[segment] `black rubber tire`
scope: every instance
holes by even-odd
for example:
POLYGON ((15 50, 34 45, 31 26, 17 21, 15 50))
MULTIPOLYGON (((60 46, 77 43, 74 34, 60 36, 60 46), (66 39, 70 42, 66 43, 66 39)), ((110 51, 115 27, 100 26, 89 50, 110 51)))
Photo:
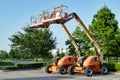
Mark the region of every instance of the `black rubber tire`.
POLYGON ((91 77, 93 75, 93 71, 92 68, 85 68, 85 71, 84 72, 86 76, 91 77))
POLYGON ((70 75, 74 75, 74 70, 75 66, 69 66, 68 68, 68 72, 70 75))
POLYGON ((59 67, 59 73, 61 74, 65 74, 67 71, 68 70, 64 67, 59 67))
POLYGON ((52 66, 47 66, 45 69, 46 74, 47 73, 51 73, 53 71, 49 71, 49 68, 52 66))
POLYGON ((101 71, 101 73, 105 75, 108 74, 108 70, 106 66, 102 66, 101 71))

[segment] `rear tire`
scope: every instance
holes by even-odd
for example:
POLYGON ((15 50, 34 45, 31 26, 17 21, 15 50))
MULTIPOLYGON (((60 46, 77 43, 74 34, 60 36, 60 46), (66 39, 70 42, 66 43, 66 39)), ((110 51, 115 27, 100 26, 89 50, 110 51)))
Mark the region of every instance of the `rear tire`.
POLYGON ((92 68, 85 68, 84 72, 86 76, 90 77, 91 75, 92 77, 93 72, 92 68))
POLYGON ((46 74, 47 73, 51 73, 53 71, 49 71, 49 68, 52 66, 47 66, 45 69, 46 74))
POLYGON ((70 75, 74 75, 74 70, 75 66, 71 66, 69 67, 68 68, 68 72, 70 75))
POLYGON ((106 66, 102 66, 101 71, 101 73, 105 75, 108 74, 108 70, 106 66))
POLYGON ((61 74, 65 74, 67 71, 65 67, 59 67, 59 73, 61 74))

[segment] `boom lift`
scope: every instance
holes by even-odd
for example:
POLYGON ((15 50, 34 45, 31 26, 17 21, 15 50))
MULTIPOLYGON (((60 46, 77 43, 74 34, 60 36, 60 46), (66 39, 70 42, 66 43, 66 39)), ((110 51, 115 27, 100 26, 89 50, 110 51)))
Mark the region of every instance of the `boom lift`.
POLYGON ((47 28, 52 24, 57 23, 55 24, 60 24, 63 29, 67 35, 71 42, 75 48, 75 52, 77 53, 77 57, 73 56, 66 56, 62 58, 56 60, 56 65, 54 66, 49 66, 45 68, 47 69, 45 69, 47 73, 56 72, 60 72, 58 73, 65 74, 67 71, 70 74, 74 74, 76 72, 80 72, 84 73, 88 76, 92 76, 93 73, 98 72, 102 72, 103 74, 107 74, 108 72, 107 68, 104 65, 103 67, 102 60, 102 55, 100 47, 95 40, 91 34, 82 21, 78 16, 76 13, 74 13, 68 14, 67 11, 68 7, 63 5, 62 5, 55 7, 50 10, 51 9, 43 10, 43 14, 42 14, 37 17, 31 17, 31 25, 29 25, 33 28, 47 28), (65 25, 65 23, 69 21, 74 18, 75 18, 75 19, 83 30, 87 36, 94 45, 96 48, 98 52, 97 56, 90 56, 86 57, 86 56, 81 57, 81 56, 78 45, 76 43, 69 32, 65 25), (74 62, 77 62, 77 66, 73 66, 74 62), (101 56, 98 56, 99 55, 101 56))

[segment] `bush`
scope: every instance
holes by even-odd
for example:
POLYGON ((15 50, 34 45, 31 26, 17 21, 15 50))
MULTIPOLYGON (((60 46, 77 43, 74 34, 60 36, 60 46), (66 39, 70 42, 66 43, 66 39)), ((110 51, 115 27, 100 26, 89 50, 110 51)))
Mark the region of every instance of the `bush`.
POLYGON ((32 66, 30 67, 36 68, 40 68, 44 66, 44 63, 34 63, 30 65, 32 66))
POLYGON ((23 68, 23 64, 15 64, 14 66, 18 69, 22 69, 23 68))
POLYGON ((44 66, 51 65, 50 61, 49 63, 37 63, 25 64, 15 64, 14 66, 19 69, 25 69, 36 68, 40 68, 44 66))
POLYGON ((120 63, 104 63, 104 64, 108 69, 110 71, 120 71, 120 63))
POLYGON ((8 70, 13 70, 18 69, 16 67, 12 66, 3 66, 2 65, 1 70, 5 71, 8 70))
POLYGON ((47 62, 43 64, 45 65, 44 66, 54 65, 53 64, 52 62, 47 62))
POLYGON ((50 62, 46 62, 42 63, 44 62, 39 63, 35 63, 27 64, 16 64, 13 65, 14 64, 12 63, 9 64, 12 64, 13 66, 11 66, 7 65, 8 63, 6 64, 4 63, 6 62, 2 63, 2 65, 6 65, 8 66, 0 66, 0 69, 3 70, 8 70, 21 69, 29 69, 40 68, 44 66, 52 65, 52 63, 50 62))
POLYGON ((12 62, 0 62, 0 66, 13 66, 15 64, 12 62))
POLYGON ((120 62, 119 64, 115 64, 115 67, 116 71, 120 71, 120 62))

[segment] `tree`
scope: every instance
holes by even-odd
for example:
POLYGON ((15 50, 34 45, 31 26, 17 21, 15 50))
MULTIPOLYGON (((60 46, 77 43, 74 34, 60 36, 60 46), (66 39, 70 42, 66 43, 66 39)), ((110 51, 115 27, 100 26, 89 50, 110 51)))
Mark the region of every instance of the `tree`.
POLYGON ((23 28, 24 32, 23 33, 19 32, 15 33, 17 34, 12 35, 12 37, 8 39, 13 43, 10 45, 13 50, 18 50, 18 51, 22 56, 26 54, 29 55, 30 55, 36 58, 36 62, 39 56, 39 58, 48 58, 52 57, 52 54, 49 53, 49 49, 50 50, 56 47, 56 38, 53 38, 52 36, 52 32, 48 29, 34 29, 29 27, 25 27, 23 28))
POLYGON ((9 58, 11 59, 15 59, 16 57, 16 55, 15 52, 16 54, 15 50, 11 49, 9 53, 9 58))
MULTIPOLYGON (((92 48, 91 45, 92 45, 90 41, 84 31, 82 30, 81 29, 78 25, 75 30, 74 32, 73 30, 72 36, 79 47, 81 49, 79 49, 82 55, 94 55, 95 53, 95 51, 90 48, 92 48)), ((67 40, 66 43, 66 45, 70 45, 68 46, 70 50, 69 49, 70 53, 68 54, 75 53, 74 49, 75 50, 73 45, 71 44, 70 40, 67 40)))
POLYGON ((55 57, 59 57, 60 56, 60 52, 58 48, 56 52, 57 53, 55 57))
POLYGON ((63 49, 62 47, 61 51, 60 53, 60 49, 57 49, 56 53, 57 53, 55 57, 64 57, 65 55, 65 53, 63 53, 63 49))
POLYGON ((7 51, 1 50, 0 51, 0 57, 1 61, 7 59, 8 59, 8 55, 7 51))
POLYGON ((119 47, 120 43, 120 28, 118 28, 117 34, 115 34, 116 43, 118 44, 115 44, 115 47, 117 51, 116 51, 114 55, 116 58, 115 57, 116 60, 116 64, 118 61, 118 57, 120 57, 120 52, 119 54, 120 50, 120 45, 119 47))
POLYGON ((26 59, 33 58, 32 55, 30 55, 27 51, 26 53, 17 48, 13 49, 11 49, 9 53, 9 58, 12 59, 17 59, 15 60, 22 59, 26 59))
MULTIPOLYGON (((72 36, 74 40, 77 44, 81 53, 82 53, 81 49, 83 48, 81 46, 83 41, 82 40, 81 34, 82 36, 83 34, 83 33, 79 27, 78 25, 75 30, 74 32, 73 30, 72 36)), ((75 49, 70 40, 68 40, 64 43, 66 43, 67 46, 68 44, 69 50, 69 54, 67 55, 78 55, 76 54, 75 53, 75 49)))
POLYGON ((115 18, 115 14, 111 12, 111 10, 106 6, 102 7, 93 17, 92 23, 93 24, 89 25, 89 28, 91 32, 96 39, 99 44, 100 44, 102 51, 106 58, 108 58, 111 56, 109 55, 114 55, 114 52, 115 54, 117 50, 116 49, 118 48, 116 48, 118 44, 116 41, 115 35, 117 34, 118 27, 118 23, 116 19, 115 18))

